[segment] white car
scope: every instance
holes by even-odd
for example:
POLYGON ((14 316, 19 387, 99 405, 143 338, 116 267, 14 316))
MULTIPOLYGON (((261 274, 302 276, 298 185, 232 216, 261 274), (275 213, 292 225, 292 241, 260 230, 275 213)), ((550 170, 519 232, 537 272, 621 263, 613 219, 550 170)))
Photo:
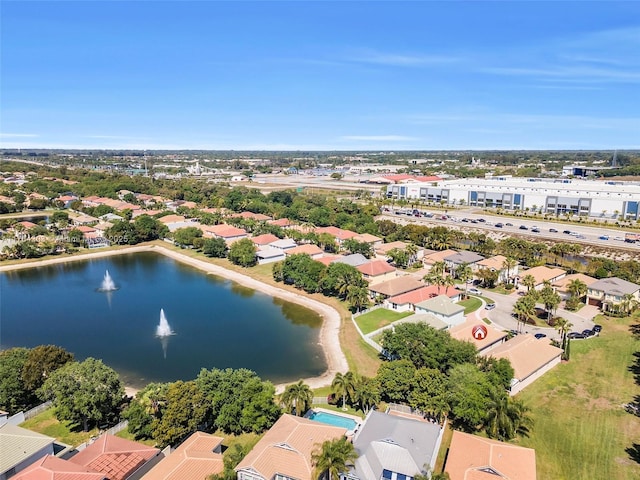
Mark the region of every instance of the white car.
POLYGON ((481 291, 476 288, 469 288, 468 291, 469 294, 480 295, 481 293, 481 291))

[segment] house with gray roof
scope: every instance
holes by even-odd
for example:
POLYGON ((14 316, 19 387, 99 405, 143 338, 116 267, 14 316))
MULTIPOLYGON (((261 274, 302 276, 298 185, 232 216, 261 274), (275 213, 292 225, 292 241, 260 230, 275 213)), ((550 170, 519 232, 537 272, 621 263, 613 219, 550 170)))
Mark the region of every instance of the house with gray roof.
POLYGON ((289 238, 284 238, 286 239, 275 240, 277 241, 271 242, 268 246, 271 248, 278 249, 284 251, 288 250, 289 249, 295 248, 299 245, 293 240, 289 238))
POLYGON ((257 250, 256 255, 258 264, 272 263, 283 260, 287 257, 286 256, 283 250, 276 248, 267 247, 257 250))
POLYGON ((375 411, 370 411, 360 429, 356 432, 353 442, 355 449, 359 456, 347 477, 362 480, 377 479, 394 480, 400 480, 420 474, 426 474, 428 469, 434 467, 442 436, 442 428, 437 424, 422 420, 397 416, 375 411))
POLYGON ((330 263, 344 263, 352 266, 357 267, 364 264, 369 262, 370 260, 365 257, 361 254, 350 254, 337 259, 330 263))
POLYGON ((0 427, 0 480, 6 480, 27 467, 38 459, 48 454, 54 454, 54 438, 50 437, 16 426, 7 423, 0 427))
POLYGON ((464 323, 465 319, 464 311, 464 307, 455 303, 446 295, 439 295, 435 297, 415 304, 415 310, 416 314, 431 314, 443 321, 450 327, 456 325, 464 323))
MULTIPOLYGON (((636 304, 640 303, 640 286, 631 282, 615 277, 601 279, 587 286, 587 304, 597 306, 606 311, 611 309, 615 309, 628 300, 624 297, 629 295, 629 299, 636 304)), ((627 307, 632 308, 631 304, 627 307)))
POLYGON ((468 264, 474 272, 478 269, 477 263, 484 260, 484 257, 473 252, 464 250, 455 253, 448 256, 443 259, 447 267, 450 272, 454 272, 458 267, 464 264, 468 264))

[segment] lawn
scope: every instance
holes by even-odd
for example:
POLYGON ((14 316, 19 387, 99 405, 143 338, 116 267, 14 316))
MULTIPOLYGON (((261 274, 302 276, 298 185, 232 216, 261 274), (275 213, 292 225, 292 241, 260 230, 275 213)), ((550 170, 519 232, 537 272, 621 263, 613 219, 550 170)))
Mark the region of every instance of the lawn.
POLYGON ((362 315, 356 318, 356 322, 365 335, 376 330, 408 316, 412 315, 415 312, 397 312, 385 309, 386 308, 380 308, 362 315))
POLYGON ((640 316, 633 319, 598 318, 597 322, 605 327, 600 337, 571 342, 571 361, 558 366, 518 395, 530 408, 535 423, 529 438, 521 439, 520 444, 536 449, 538 480, 588 480, 596 478, 612 480, 630 480, 640 478, 640 466, 630 453, 640 438, 640 419, 626 412, 620 405, 631 401, 640 391, 629 368, 635 358, 633 354, 640 350, 640 341, 629 332, 629 325, 639 322, 640 316))
POLYGON ((55 408, 50 408, 19 425, 23 428, 37 432, 55 438, 60 442, 67 445, 76 446, 89 440, 91 436, 96 436, 99 432, 96 427, 88 432, 83 432, 79 425, 66 422, 61 422, 57 420, 54 414, 55 408))
POLYGON ((464 315, 467 315, 479 309, 482 305, 482 300, 477 297, 469 297, 468 299, 457 302, 457 303, 465 308, 464 315))

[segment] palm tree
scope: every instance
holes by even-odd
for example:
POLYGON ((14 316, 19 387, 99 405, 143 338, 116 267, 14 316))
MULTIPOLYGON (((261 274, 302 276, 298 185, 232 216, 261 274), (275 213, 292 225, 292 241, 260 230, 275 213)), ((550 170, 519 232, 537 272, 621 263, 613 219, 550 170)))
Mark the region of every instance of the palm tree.
POLYGON ((303 382, 303 380, 299 380, 298 384, 292 384, 287 386, 281 397, 281 400, 285 405, 288 412, 295 410, 295 414, 301 416, 307 411, 311 404, 313 399, 313 393, 308 385, 303 382))
POLYGON ((531 318, 535 317, 535 300, 531 295, 526 295, 516 301, 513 308, 513 312, 518 320, 518 325, 519 331, 521 328, 521 324, 523 325, 527 323, 531 318))
POLYGON ((353 372, 349 371, 345 374, 343 374, 340 372, 336 373, 331 385, 332 389, 337 395, 341 395, 343 399, 343 409, 347 410, 346 409, 346 397, 349 396, 350 398, 353 391, 354 383, 354 376, 353 372))
POLYGON ((507 282, 508 282, 511 276, 511 270, 517 266, 519 262, 515 259, 511 257, 507 257, 503 262, 503 263, 502 267, 506 270, 506 274, 507 282))
POLYGON ((318 478, 326 472, 328 473, 328 480, 337 479, 341 473, 345 472, 349 466, 353 465, 358 456, 352 443, 347 440, 345 436, 340 438, 332 440, 328 440, 319 445, 312 454, 311 459, 315 468, 314 477, 318 478))
POLYGON ((363 287, 354 285, 350 285, 347 289, 346 301, 350 304, 350 306, 358 311, 365 308, 369 305, 369 295, 367 287, 363 287))
POLYGON ((624 313, 629 314, 637 307, 638 303, 636 297, 632 294, 624 294, 620 303, 620 308, 624 313))
POLYGON ((408 259, 408 265, 411 266, 416 260, 417 254, 419 250, 417 246, 415 244, 411 243, 404 249, 407 255, 408 259))
POLYGON ((559 318, 556 324, 556 328, 561 335, 561 347, 564 351, 566 348, 566 336, 568 332, 574 325, 568 320, 564 318, 559 318))
POLYGON ((579 299, 583 297, 587 292, 587 285, 582 281, 578 279, 574 279, 569 282, 567 286, 567 289, 571 296, 579 299))
POLYGON ((532 290, 535 286, 535 278, 531 275, 527 274, 529 275, 526 275, 522 278, 521 283, 527 287, 528 292, 532 290))
POLYGON ((465 298, 468 297, 467 291, 468 287, 467 281, 473 278, 473 271, 471 267, 468 263, 464 263, 457 267, 455 273, 459 280, 463 282, 465 286, 465 298))
POLYGON ((356 374, 354 380, 353 392, 354 402, 366 413, 380 401, 380 393, 378 384, 375 379, 370 378, 356 374))
POLYGON ((531 418, 527 415, 528 409, 523 403, 510 397, 505 391, 498 389, 493 389, 490 394, 490 401, 487 407, 487 411, 484 428, 488 436, 503 441, 509 440, 520 434, 526 436, 532 423, 531 418))

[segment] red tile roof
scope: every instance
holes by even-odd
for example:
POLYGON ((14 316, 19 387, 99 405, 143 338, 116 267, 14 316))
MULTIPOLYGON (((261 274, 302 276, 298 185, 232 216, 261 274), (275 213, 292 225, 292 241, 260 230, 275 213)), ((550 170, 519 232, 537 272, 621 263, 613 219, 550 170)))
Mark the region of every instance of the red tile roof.
POLYGON ((279 240, 280 239, 276 236, 272 234, 263 234, 251 238, 254 244, 259 245, 267 245, 275 241, 279 240))
POLYGON ((293 223, 287 218, 279 218, 281 219, 267 221, 269 224, 281 227, 286 227, 291 225, 293 223))
POLYGON ((311 256, 323 254, 325 252, 321 248, 315 245, 311 244, 305 244, 286 250, 286 255, 301 254, 306 254, 311 256))
POLYGON ((46 455, 30 465, 11 478, 15 480, 103 480, 106 478, 104 474, 51 455, 46 455))
POLYGON ((229 215, 234 218, 238 217, 246 219, 252 219, 258 221, 266 221, 271 219, 272 218, 268 216, 263 214, 245 211, 238 214, 229 215))
POLYGON ((326 227, 321 227, 314 229, 317 234, 323 233, 327 233, 335 237, 339 240, 346 240, 357 236, 359 235, 355 232, 338 228, 334 226, 330 226, 326 227))
POLYGON ((69 460, 75 464, 84 466, 105 474, 111 480, 125 480, 143 465, 160 453, 159 449, 111 435, 105 434, 69 460))

